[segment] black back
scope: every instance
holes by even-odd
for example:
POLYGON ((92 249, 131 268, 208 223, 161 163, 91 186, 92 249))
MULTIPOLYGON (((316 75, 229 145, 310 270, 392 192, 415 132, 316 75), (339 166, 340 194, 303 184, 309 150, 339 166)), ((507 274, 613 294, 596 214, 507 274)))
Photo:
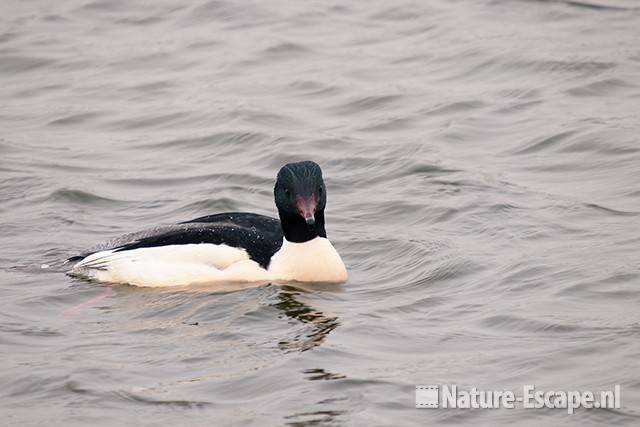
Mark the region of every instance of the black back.
MULTIPOLYGON (((116 245, 109 248, 101 248, 101 250, 113 249, 117 252, 141 248, 171 245, 208 243, 215 244, 225 244, 229 246, 245 249, 251 258, 264 268, 268 268, 271 257, 282 247, 283 235, 279 220, 261 215, 249 213, 223 213, 198 218, 172 226, 160 228, 155 232, 145 232, 131 235, 127 242, 118 241, 116 245)), ((71 262, 79 257, 72 257, 71 262)))

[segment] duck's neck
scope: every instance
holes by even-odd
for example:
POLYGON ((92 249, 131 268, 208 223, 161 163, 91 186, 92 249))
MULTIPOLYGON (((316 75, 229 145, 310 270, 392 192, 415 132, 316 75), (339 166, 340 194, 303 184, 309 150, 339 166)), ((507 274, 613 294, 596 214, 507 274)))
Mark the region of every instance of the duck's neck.
POLYGON ((315 213, 315 224, 310 227, 300 215, 279 211, 279 215, 284 236, 287 241, 297 243, 307 242, 319 236, 326 238, 324 211, 319 211, 315 213))

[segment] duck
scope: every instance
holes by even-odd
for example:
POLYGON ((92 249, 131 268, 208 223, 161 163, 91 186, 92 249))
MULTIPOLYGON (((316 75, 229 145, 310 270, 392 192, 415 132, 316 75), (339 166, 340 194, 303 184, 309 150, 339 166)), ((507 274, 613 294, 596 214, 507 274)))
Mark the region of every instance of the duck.
POLYGON ((347 269, 340 256, 327 237, 325 226, 325 210, 327 202, 327 192, 320 166, 311 160, 285 164, 278 172, 274 188, 274 199, 278 214, 278 218, 253 213, 239 212, 218 213, 167 226, 161 226, 115 238, 87 252, 67 259, 73 266, 68 275, 104 283, 151 287, 181 286, 222 282, 296 282, 341 283, 348 279, 347 269))

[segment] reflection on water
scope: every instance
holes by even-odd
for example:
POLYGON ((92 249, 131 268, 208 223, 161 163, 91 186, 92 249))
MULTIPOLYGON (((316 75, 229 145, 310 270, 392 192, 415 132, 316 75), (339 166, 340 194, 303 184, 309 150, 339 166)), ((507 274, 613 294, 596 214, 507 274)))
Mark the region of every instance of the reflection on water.
POLYGON ((299 297, 304 291, 286 285, 277 296, 278 302, 271 305, 282 311, 288 318, 299 321, 305 326, 305 330, 290 339, 280 341, 278 344, 280 348, 286 351, 296 351, 300 352, 309 350, 317 346, 321 345, 330 333, 340 325, 337 316, 329 316, 319 311, 300 301, 299 297))
POLYGON ((321 425, 331 425, 335 423, 337 417, 345 413, 347 411, 317 411, 315 412, 306 412, 298 413, 285 417, 286 420, 296 420, 294 421, 287 421, 285 425, 296 427, 307 427, 321 425))
POLYGON ((332 380, 343 379, 347 377, 340 374, 328 372, 320 368, 315 369, 309 369, 302 372, 305 374, 309 374, 308 379, 313 381, 314 380, 332 380))

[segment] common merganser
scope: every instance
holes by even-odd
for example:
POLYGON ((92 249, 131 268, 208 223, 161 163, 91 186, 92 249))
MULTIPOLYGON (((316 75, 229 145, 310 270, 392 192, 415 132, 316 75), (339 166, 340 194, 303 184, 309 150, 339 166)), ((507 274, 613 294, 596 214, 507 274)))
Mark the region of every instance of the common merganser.
POLYGON ((104 282, 156 287, 226 282, 298 281, 305 282, 339 283, 347 280, 347 273, 344 263, 326 235, 324 213, 327 195, 320 166, 311 160, 283 165, 277 176, 274 193, 279 219, 251 213, 224 213, 206 216, 174 225, 158 227, 151 230, 126 235, 108 242, 95 250, 69 259, 75 263, 70 275, 104 282))

